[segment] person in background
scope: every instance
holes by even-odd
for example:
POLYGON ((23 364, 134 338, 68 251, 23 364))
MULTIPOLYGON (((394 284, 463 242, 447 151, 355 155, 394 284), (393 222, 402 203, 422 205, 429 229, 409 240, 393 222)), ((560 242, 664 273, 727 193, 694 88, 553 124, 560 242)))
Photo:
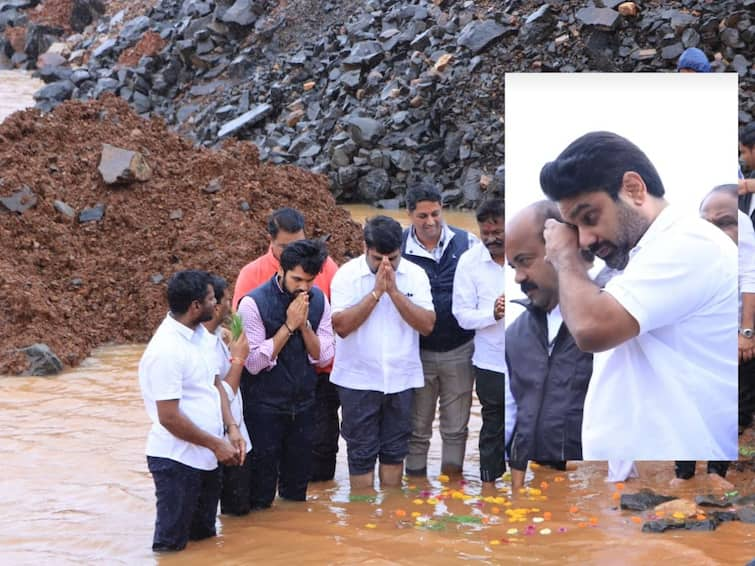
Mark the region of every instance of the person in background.
POLYGON ((504 233, 504 203, 502 198, 491 198, 481 204, 476 213, 481 241, 460 257, 455 274, 453 288, 452 311, 461 328, 475 331, 473 363, 476 374, 476 388, 481 407, 482 425, 479 435, 480 475, 482 482, 493 482, 505 472, 505 440, 504 430, 505 412, 505 354, 504 341, 505 333, 504 316, 505 308, 503 267, 505 262, 504 233))
POLYGON ((434 185, 420 183, 410 188, 406 195, 406 204, 411 225, 403 234, 401 251, 404 259, 421 267, 429 277, 437 321, 431 335, 420 337, 420 351, 424 375, 424 385, 414 396, 412 433, 406 464, 406 474, 412 476, 424 476, 427 472, 427 456, 432 435, 432 426, 437 409, 439 413, 439 428, 442 442, 441 472, 445 474, 461 474, 463 469, 474 380, 472 360, 474 331, 462 329, 452 314, 453 283, 459 257, 479 241, 474 235, 461 229, 446 225, 442 215, 442 195, 434 185))
POLYGON ((738 191, 739 197, 738 208, 750 218, 755 228, 755 200, 752 195, 755 193, 755 121, 752 121, 740 130, 739 139, 739 149, 740 159, 745 168, 746 173, 743 174, 740 169, 740 177, 738 181, 738 191))
POLYGON ((711 66, 705 53, 697 47, 691 47, 684 50, 679 59, 677 65, 677 71, 681 73, 707 73, 711 72, 711 66))
POLYGON ((221 394, 227 395, 231 416, 228 427, 237 427, 244 441, 245 447, 242 452, 241 462, 239 466, 221 466, 221 483, 220 506, 222 514, 244 515, 250 512, 251 461, 249 457, 252 446, 246 425, 243 419, 243 400, 239 389, 243 365, 249 353, 249 346, 246 336, 243 332, 236 341, 230 341, 230 332, 220 325, 227 323, 231 310, 231 298, 225 279, 211 273, 211 284, 214 290, 216 303, 212 319, 203 323, 208 332, 209 344, 209 354, 217 362, 216 387, 223 387, 221 394))
MULTIPOLYGON (((285 207, 273 212, 268 219, 267 229, 270 245, 267 253, 248 264, 241 270, 236 282, 232 304, 236 309, 241 298, 270 279, 280 268, 280 255, 289 243, 305 239, 305 220, 302 214, 296 209, 285 207)), ((317 382, 315 406, 313 448, 310 481, 328 481, 334 478, 339 437, 338 394, 335 387, 329 380, 332 364, 316 368, 317 382)), ((328 256, 321 271, 315 278, 314 283, 330 301, 330 287, 331 281, 338 267, 334 260, 328 256)))

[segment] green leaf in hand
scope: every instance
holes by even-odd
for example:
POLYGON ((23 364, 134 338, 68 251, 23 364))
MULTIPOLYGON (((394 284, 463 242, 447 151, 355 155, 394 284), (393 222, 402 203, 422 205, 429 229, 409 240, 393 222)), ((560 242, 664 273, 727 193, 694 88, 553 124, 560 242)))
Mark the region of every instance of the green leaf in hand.
POLYGON ((243 331, 243 323, 242 319, 238 313, 235 312, 231 314, 230 329, 232 336, 232 340, 235 341, 239 338, 243 331))

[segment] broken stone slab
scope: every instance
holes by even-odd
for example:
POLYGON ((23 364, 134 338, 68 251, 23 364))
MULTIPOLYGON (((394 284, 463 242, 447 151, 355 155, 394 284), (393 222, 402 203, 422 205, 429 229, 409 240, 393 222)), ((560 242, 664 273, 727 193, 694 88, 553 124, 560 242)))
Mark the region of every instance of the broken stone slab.
POLYGON ((95 222, 100 220, 104 217, 105 211, 105 204, 99 203, 93 207, 87 208, 82 210, 78 217, 79 223, 95 222))
POLYGON ((369 118, 353 116, 348 118, 346 121, 351 137, 359 146, 371 149, 377 142, 384 133, 384 125, 379 121, 369 118))
POLYGON ((0 12, 7 10, 14 9, 23 9, 33 7, 39 4, 39 0, 7 0, 0 3, 0 12))
POLYGON ((705 494, 703 495, 699 495, 695 497, 695 503, 701 506, 716 507, 721 508, 730 507, 732 504, 732 499, 726 496, 719 497, 712 494, 705 494))
POLYGON ((34 93, 34 98, 39 101, 44 100, 49 100, 61 102, 70 98, 76 86, 69 80, 63 80, 51 83, 34 93))
POLYGON ((643 524, 642 528, 642 532, 660 533, 670 530, 710 531, 714 531, 719 523, 713 518, 707 518, 702 520, 680 520, 676 521, 672 519, 667 519, 648 521, 643 524))
POLYGON ((53 205, 54 209, 61 214, 69 218, 74 219, 76 214, 75 211, 71 206, 64 202, 59 200, 54 200, 53 205))
POLYGON ((751 524, 755 524, 755 507, 745 507, 737 510, 737 516, 739 520, 745 523, 751 524))
POLYGON ((257 106, 238 117, 224 124, 220 129, 217 135, 218 140, 232 134, 245 127, 251 126, 263 120, 272 112, 273 108, 270 104, 263 103, 257 106))
POLYGON ((608 31, 612 31, 618 23, 621 15, 615 10, 608 8, 600 8, 588 7, 577 10, 576 17, 583 25, 592 26, 608 31))
POLYGON ((37 197, 28 186, 25 185, 8 197, 0 197, 0 202, 8 211, 22 214, 37 204, 37 197))
POLYGON ((235 24, 241 26, 249 26, 254 24, 257 20, 259 16, 257 11, 258 7, 254 6, 259 2, 252 0, 236 0, 232 6, 226 10, 224 14, 218 18, 221 22, 235 24))
POLYGON ((683 53, 684 49, 683 44, 680 42, 664 47, 661 52, 661 57, 666 60, 676 60, 683 53))
POLYGON ((359 179, 357 193, 360 200, 371 203, 377 200, 383 199, 386 195, 391 186, 391 182, 388 173, 382 169, 372 169, 366 175, 359 179))
POLYGON ((674 496, 666 496, 657 494, 649 489, 643 489, 639 492, 634 494, 622 494, 620 500, 620 509, 626 510, 642 511, 653 508, 662 503, 676 499, 674 496))
POLYGON ((373 41, 361 41, 353 46, 348 57, 342 61, 345 66, 359 66, 363 65, 372 66, 378 63, 383 58, 383 49, 380 43, 373 41))
POLYGON ((468 48, 474 53, 478 53, 506 32, 506 28, 498 24, 492 20, 476 20, 469 23, 463 28, 456 41, 457 45, 468 48))
POLYGON ((211 194, 219 192, 222 188, 221 178, 217 177, 212 179, 202 190, 206 193, 211 194))
POLYGON ((127 184, 136 181, 144 182, 151 178, 151 169, 141 153, 116 147, 109 144, 103 144, 101 157, 98 169, 105 183, 109 185, 118 184, 127 184))
POLYGON ((26 354, 31 366, 23 375, 43 376, 57 374, 63 369, 63 365, 61 361, 47 345, 43 343, 36 343, 20 350, 26 354))
POLYGON ((653 509, 657 513, 663 513, 668 515, 681 514, 687 517, 691 517, 697 515, 699 512, 697 505, 693 500, 683 499, 675 499, 658 505, 653 509))

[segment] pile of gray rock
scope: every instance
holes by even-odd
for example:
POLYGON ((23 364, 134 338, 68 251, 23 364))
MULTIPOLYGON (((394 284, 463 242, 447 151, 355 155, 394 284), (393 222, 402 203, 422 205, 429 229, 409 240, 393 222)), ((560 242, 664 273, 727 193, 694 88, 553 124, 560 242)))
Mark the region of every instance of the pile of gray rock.
MULTIPOLYGON (((689 46, 704 49, 716 71, 735 72, 741 77, 740 121, 751 121, 754 107, 755 0, 686 0, 666 2, 599 0, 572 0, 548 3, 530 1, 358 0, 340 2, 289 0, 284 8, 271 0, 161 0, 147 13, 125 21, 122 13, 88 27, 88 32, 66 39, 70 49, 65 62, 57 59, 37 70, 48 85, 37 94, 39 108, 48 110, 67 98, 89 99, 111 91, 129 101, 138 113, 162 117, 197 144, 213 146, 232 136, 250 140, 260 148, 261 157, 274 163, 288 163, 329 175, 332 191, 340 201, 359 201, 397 208, 408 185, 422 179, 442 186, 446 204, 473 208, 486 194, 504 191, 504 72, 673 71, 680 53, 689 46), (135 66, 118 65, 118 58, 150 30, 167 42, 162 51, 142 57, 135 66), (303 25, 305 8, 318 6, 318 25, 303 25)), ((32 68, 52 42, 48 29, 27 26, 26 64, 32 68)), ((31 0, 0 1, 0 29, 23 24, 24 6, 36 3, 31 0)), ((9 42, 0 39, 0 50, 8 54, 9 42)), ((89 15, 98 14, 96 3, 89 3, 89 15)))

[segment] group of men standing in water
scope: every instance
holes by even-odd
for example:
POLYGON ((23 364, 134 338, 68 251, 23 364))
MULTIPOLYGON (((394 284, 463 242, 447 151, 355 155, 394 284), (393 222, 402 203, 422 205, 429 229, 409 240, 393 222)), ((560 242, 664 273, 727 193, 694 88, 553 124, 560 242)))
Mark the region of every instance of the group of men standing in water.
POLYGON ((364 228, 364 253, 338 268, 320 240, 306 239, 303 214, 288 207, 273 212, 268 222, 269 252, 241 269, 231 301, 223 279, 200 271, 180 271, 170 279, 167 292, 170 311, 146 349, 138 370, 144 399, 153 424, 147 444, 148 464, 156 485, 157 511, 153 550, 180 550, 190 541, 213 535, 218 498, 223 513, 240 514, 269 507, 276 496, 295 501, 305 500, 308 482, 334 478, 339 431, 345 440, 351 488, 373 488, 376 462, 381 487, 398 486, 403 475, 425 476, 433 422, 439 407, 443 473, 462 474, 475 375, 484 418, 480 439, 480 476, 491 483, 504 472, 503 270, 504 254, 503 198, 488 199, 476 211, 482 239, 443 222, 441 193, 432 185, 420 184, 407 191, 406 202, 411 226, 404 231, 398 222, 383 215, 368 219, 364 228), (220 323, 234 308, 243 319, 242 337, 223 341, 220 323))

